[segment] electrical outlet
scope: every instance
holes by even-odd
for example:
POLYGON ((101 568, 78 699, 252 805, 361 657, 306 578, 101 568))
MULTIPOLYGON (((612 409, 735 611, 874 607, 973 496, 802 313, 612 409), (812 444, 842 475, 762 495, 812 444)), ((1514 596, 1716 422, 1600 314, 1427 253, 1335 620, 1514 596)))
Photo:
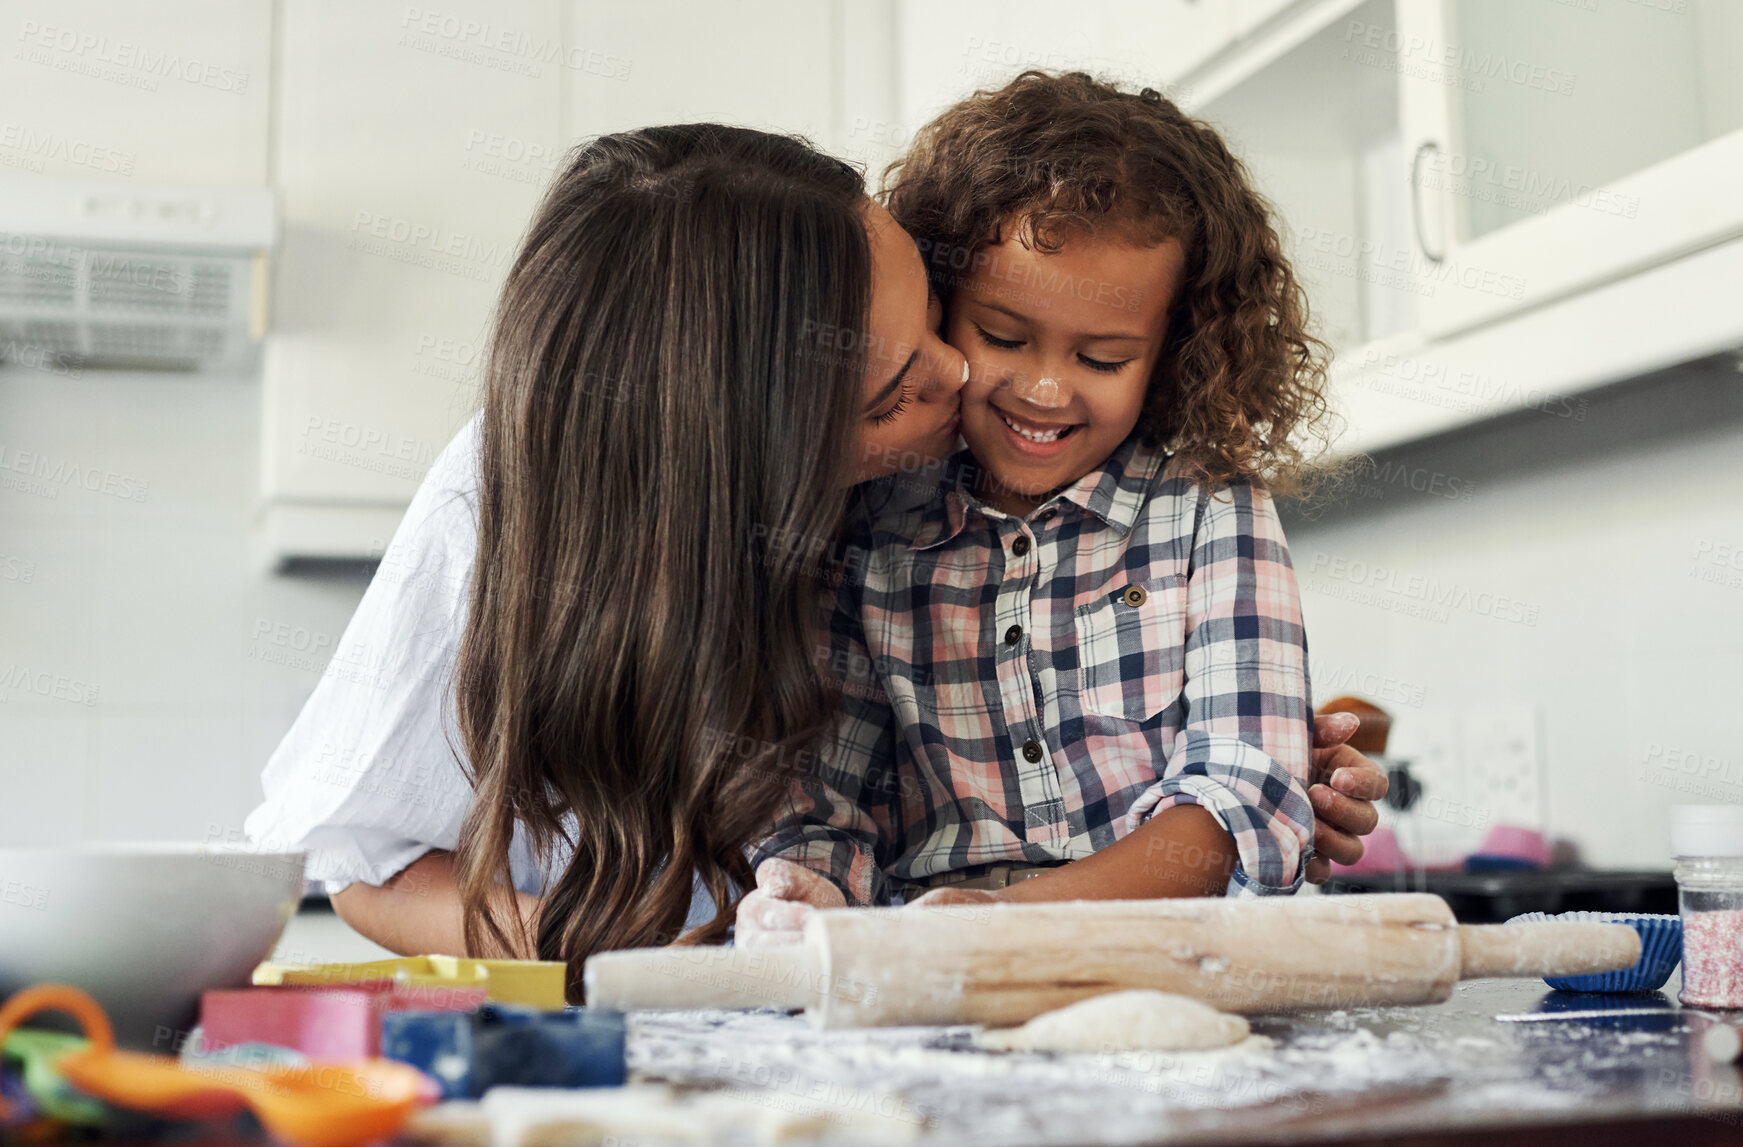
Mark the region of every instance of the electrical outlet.
POLYGON ((1544 792, 1539 713, 1534 706, 1498 702, 1461 706, 1458 710, 1427 707, 1412 714, 1393 731, 1388 755, 1407 761, 1422 787, 1422 796, 1411 810, 1387 818, 1414 863, 1431 866, 1453 864, 1478 848, 1489 829, 1502 824, 1543 831, 1545 824, 1544 792))
POLYGON ((1546 830, 1540 716, 1536 707, 1517 703, 1475 707, 1463 717, 1462 755, 1469 782, 1470 802, 1491 812, 1490 824, 1515 826, 1540 831, 1546 830))

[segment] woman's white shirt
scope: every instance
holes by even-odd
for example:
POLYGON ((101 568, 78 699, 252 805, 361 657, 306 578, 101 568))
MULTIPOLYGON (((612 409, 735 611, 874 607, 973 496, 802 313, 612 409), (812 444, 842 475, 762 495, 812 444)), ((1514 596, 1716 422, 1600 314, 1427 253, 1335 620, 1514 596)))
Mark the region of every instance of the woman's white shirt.
MULTIPOLYGON (((332 893, 356 881, 378 886, 432 849, 453 850, 474 793, 464 773, 451 679, 464 629, 477 540, 479 418, 475 416, 436 459, 409 507, 313 694, 263 770, 264 801, 245 821, 246 836, 260 848, 307 850, 307 875, 332 893)), ((540 871, 518 825, 510 859, 515 887, 538 895, 567 863, 567 855, 553 857, 550 872, 540 871)))

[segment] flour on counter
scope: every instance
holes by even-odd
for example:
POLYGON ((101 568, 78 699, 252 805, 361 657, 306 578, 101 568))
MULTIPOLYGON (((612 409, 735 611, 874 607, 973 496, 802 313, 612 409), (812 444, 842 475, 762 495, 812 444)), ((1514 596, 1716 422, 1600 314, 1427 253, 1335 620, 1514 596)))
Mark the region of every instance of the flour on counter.
POLYGON ((731 1088, 738 1098, 759 1092, 770 1102, 815 1103, 844 1121, 868 1113, 926 1128, 920 1140, 971 1144, 1080 1143, 1089 1125, 1100 1143, 1147 1141, 1172 1128, 1213 1124, 1218 1111, 1272 1104, 1285 1116, 1307 1115, 1322 1094, 1420 1087, 1476 1066, 1455 1046, 1432 1047, 1399 1032, 1382 1038, 1367 1030, 1297 1033, 1286 1046, 1262 1033, 1220 1050, 1073 1055, 987 1054, 974 1048, 974 1029, 966 1027, 818 1031, 796 1016, 767 1012, 633 1013, 630 1020, 630 1060, 634 1079, 651 1082, 731 1088))
MULTIPOLYGON (((815 1143, 855 1144, 875 1128, 917 1128, 916 1145, 1118 1144, 1204 1138, 1256 1128, 1337 1128, 1347 1119, 1384 1120, 1388 1111, 1428 1111, 1460 1128, 1603 1111, 1623 1113, 1640 1102, 1642 1076, 1657 1079, 1664 1063, 1686 1064, 1687 1016, 1676 1012, 1657 1019, 1497 1025, 1494 1015, 1554 1005, 1554 999, 1499 980, 1457 984, 1451 1000, 1433 1007, 1361 1007, 1250 1019, 1251 1036, 1234 1046, 1209 1050, 1067 1054, 985 1053, 974 1045, 977 1029, 965 1026, 819 1030, 801 1017, 770 1011, 636 1012, 628 1019, 631 1077, 684 1090, 727 1091, 737 1099, 825 1112, 830 1130, 815 1143)), ((1670 1089, 1647 1089, 1649 1107, 1666 1110, 1687 1109, 1691 1099, 1670 1089)))

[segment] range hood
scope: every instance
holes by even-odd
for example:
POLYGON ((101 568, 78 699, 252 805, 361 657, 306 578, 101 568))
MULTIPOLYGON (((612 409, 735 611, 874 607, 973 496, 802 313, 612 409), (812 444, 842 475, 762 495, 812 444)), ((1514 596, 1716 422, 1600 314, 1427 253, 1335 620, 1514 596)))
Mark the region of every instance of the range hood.
POLYGON ((213 369, 246 362, 266 330, 268 256, 278 236, 272 191, 6 176, 0 178, 0 360, 41 366, 74 363, 89 368, 213 369))

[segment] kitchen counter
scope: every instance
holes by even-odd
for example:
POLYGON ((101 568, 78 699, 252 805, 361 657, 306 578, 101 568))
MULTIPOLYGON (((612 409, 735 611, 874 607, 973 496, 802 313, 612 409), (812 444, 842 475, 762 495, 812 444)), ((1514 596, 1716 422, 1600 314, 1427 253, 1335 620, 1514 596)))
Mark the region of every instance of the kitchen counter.
POLYGON ((974 1052, 967 1029, 895 1029, 866 1033, 814 1032, 796 1018, 771 1014, 696 1013, 636 1018, 633 1055, 640 1077, 690 1084, 721 1084, 774 1102, 822 1098, 849 1111, 925 1119, 923 1141, 958 1143, 1247 1142, 1347 1140, 1407 1136, 1412 1143, 1469 1140, 1591 1144, 1622 1139, 1622 1125, 1598 1134, 1593 1125, 1648 1122, 1650 1141, 1736 1143, 1743 1135, 1743 1088, 1736 1067, 1710 1064, 1698 1046, 1709 1017, 1678 1009, 1673 990, 1645 996, 1576 996, 1552 991, 1536 980, 1481 980, 1462 983, 1449 1001, 1433 1007, 1356 1009, 1253 1020, 1255 1040, 1224 1051, 1070 1057, 992 1055, 974 1052), (1495 1015, 1618 1006, 1658 1008, 1660 1014, 1571 1021, 1498 1023, 1495 1015))
MULTIPOLYGON (((1674 979, 1663 993, 1628 998, 1556 994, 1534 979, 1465 981, 1447 1003, 1430 1007, 1363 1009, 1253 1019, 1254 1040, 1222 1051, 1065 1057, 980 1054, 964 1028, 815 1032, 801 1018, 770 1012, 637 1013, 631 1020, 631 1061, 638 1079, 687 1087, 720 1088, 777 1112, 822 1106, 848 1142, 890 1124, 920 1123, 918 1143, 983 1144, 1357 1142, 1556 1144, 1734 1143, 1743 1137, 1743 1083, 1735 1066, 1709 1064, 1698 1045, 1710 1016, 1677 1008, 1674 979), (1621 1007, 1654 1007, 1658 1014, 1530 1023, 1496 1022, 1495 1015, 1621 1007)), ((246 1136, 203 1134, 174 1140, 183 1144, 247 1143, 246 1136)))

